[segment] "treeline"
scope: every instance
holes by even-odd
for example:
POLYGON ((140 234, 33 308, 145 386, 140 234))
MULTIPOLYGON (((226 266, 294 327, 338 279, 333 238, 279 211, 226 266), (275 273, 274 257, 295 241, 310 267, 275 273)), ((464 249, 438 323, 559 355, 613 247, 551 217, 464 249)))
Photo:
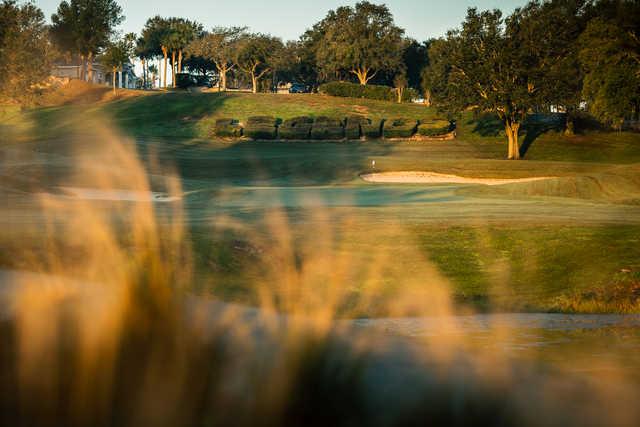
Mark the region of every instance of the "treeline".
POLYGON ((548 1, 533 1, 504 18, 499 10, 485 11, 469 10, 466 18, 459 29, 449 31, 446 36, 432 43, 429 50, 429 65, 424 72, 423 89, 436 106, 453 114, 469 110, 494 113, 502 120, 509 143, 508 158, 515 159, 520 157, 518 138, 520 127, 528 114, 537 111, 547 112, 554 106, 566 112, 566 133, 573 133, 576 113, 585 109, 603 123, 620 129, 627 119, 638 120, 640 112, 640 4, 637 0, 552 0, 548 1))
POLYGON ((97 58, 114 73, 136 57, 143 65, 144 88, 157 78, 163 87, 176 83, 176 74, 186 71, 201 75, 217 75, 221 90, 226 90, 229 80, 251 87, 254 92, 270 90, 276 82, 299 82, 315 89, 327 82, 346 81, 365 86, 372 83, 393 88, 394 92, 330 86, 336 94, 359 94, 402 100, 407 88, 420 91, 427 102, 452 115, 471 110, 496 114, 503 122, 509 142, 508 158, 519 158, 518 134, 525 117, 532 112, 547 112, 554 107, 567 113, 566 133, 574 132, 574 119, 579 111, 585 110, 607 125, 619 128, 628 120, 637 120, 640 112, 640 2, 633 0, 534 0, 505 17, 499 10, 480 11, 470 8, 463 23, 440 39, 421 42, 406 37, 404 30, 396 25, 388 7, 363 1, 352 7, 340 7, 331 11, 297 40, 284 42, 273 35, 254 33, 243 27, 219 27, 206 30, 202 24, 178 17, 151 17, 138 34, 121 35, 115 30, 124 19, 121 7, 113 0, 63 0, 47 27, 41 11, 31 3, 20 4, 13 0, 2 0, 0 11, 0 92, 14 97, 29 93, 49 71, 52 59, 61 55, 79 57, 86 65, 86 77, 91 77, 93 59, 97 58))

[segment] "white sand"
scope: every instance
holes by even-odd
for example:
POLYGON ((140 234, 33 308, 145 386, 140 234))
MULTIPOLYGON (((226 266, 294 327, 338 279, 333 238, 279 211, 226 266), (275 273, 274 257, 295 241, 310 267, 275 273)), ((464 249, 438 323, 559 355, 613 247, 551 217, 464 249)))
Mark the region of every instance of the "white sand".
POLYGON ((388 172, 364 174, 360 176, 364 181, 378 183, 430 183, 437 184, 441 183, 468 184, 499 185, 512 183, 538 181, 552 178, 554 177, 541 177, 519 178, 508 179, 490 178, 470 178, 454 175, 431 172, 411 171, 403 172, 388 172))

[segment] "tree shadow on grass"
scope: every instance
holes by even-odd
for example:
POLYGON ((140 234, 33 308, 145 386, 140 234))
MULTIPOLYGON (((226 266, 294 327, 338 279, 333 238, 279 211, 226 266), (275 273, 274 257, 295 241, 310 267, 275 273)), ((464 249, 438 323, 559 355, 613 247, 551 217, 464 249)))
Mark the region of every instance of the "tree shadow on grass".
MULTIPOLYGON (((522 139, 522 143, 520 147, 520 156, 524 157, 535 141, 541 136, 549 132, 562 132, 564 128, 565 122, 564 115, 560 114, 531 114, 526 119, 520 129, 519 135, 522 139)), ((503 136, 506 138, 504 131, 504 124, 494 115, 487 114, 474 117, 466 123, 472 126, 472 132, 484 137, 496 137, 503 136)))
POLYGON ((521 131, 524 135, 520 149, 520 156, 524 157, 534 142, 541 136, 549 132, 563 132, 565 125, 565 120, 564 115, 558 114, 535 114, 528 116, 523 125, 521 131))

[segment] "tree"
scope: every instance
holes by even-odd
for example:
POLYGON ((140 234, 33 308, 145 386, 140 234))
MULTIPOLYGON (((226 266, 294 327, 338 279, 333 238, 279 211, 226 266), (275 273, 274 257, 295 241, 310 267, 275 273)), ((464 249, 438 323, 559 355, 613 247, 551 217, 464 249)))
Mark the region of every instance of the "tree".
POLYGON ((63 49, 67 49, 73 53, 80 55, 84 64, 85 58, 88 65, 87 76, 89 80, 93 80, 93 72, 92 68, 93 58, 109 45, 110 39, 114 34, 115 29, 124 19, 121 7, 113 0, 70 0, 64 1, 60 4, 56 13, 52 15, 52 33, 63 49))
POLYGON ((227 85, 227 74, 236 66, 234 62, 238 40, 246 35, 246 28, 240 27, 232 27, 228 28, 218 27, 194 40, 187 46, 186 50, 188 57, 201 57, 214 63, 220 78, 220 84, 221 90, 226 91, 227 85))
POLYGON ((278 53, 283 47, 281 40, 275 37, 269 35, 259 34, 244 34, 237 42, 234 61, 238 67, 250 77, 252 84, 252 92, 257 94, 258 88, 258 81, 266 74, 272 70, 273 62, 278 55, 278 53))
POLYGON ((118 71, 122 71, 125 63, 129 62, 134 53, 135 45, 135 34, 126 34, 123 38, 114 40, 109 44, 100 58, 103 65, 111 69, 112 73, 112 78, 113 92, 116 93, 116 75, 118 71))
POLYGON ((520 32, 528 35, 527 39, 533 41, 526 46, 539 58, 537 70, 539 74, 537 80, 543 82, 539 86, 539 96, 543 107, 559 106, 564 108, 566 119, 565 134, 573 135, 575 127, 575 115, 579 108, 582 98, 583 75, 578 56, 578 45, 577 41, 585 26, 585 11, 588 4, 587 0, 552 0, 541 3, 537 2, 531 2, 521 9, 520 32))
POLYGON ((407 38, 404 42, 402 61, 406 70, 407 86, 417 90, 421 89, 421 82, 424 69, 428 66, 429 62, 428 51, 431 40, 420 43, 413 39, 407 38))
POLYGON ((518 139, 520 127, 528 112, 540 103, 540 59, 531 45, 537 43, 537 37, 523 30, 522 22, 524 14, 521 9, 517 9, 508 19, 503 20, 500 10, 478 12, 475 8, 470 8, 460 30, 448 31, 446 38, 433 43, 429 51, 430 65, 426 81, 429 85, 434 103, 441 108, 457 113, 470 110, 494 113, 499 117, 504 126, 508 141, 508 159, 520 159, 518 139))
POLYGON ((153 89, 154 85, 154 84, 158 75, 158 67, 154 64, 150 64, 148 67, 148 72, 151 73, 151 85, 150 85, 153 89))
POLYGON ((31 3, 19 5, 14 0, 3 0, 0 4, 0 56, 2 60, 0 64, 0 95, 25 103, 29 103, 31 95, 36 91, 36 86, 50 75, 53 50, 48 38, 48 33, 43 14, 41 10, 31 3))
POLYGON ((165 43, 166 43, 167 36, 170 31, 170 24, 168 20, 159 16, 155 16, 148 19, 142 31, 141 39, 144 43, 145 49, 152 57, 162 57, 164 61, 163 78, 160 82, 160 87, 167 87, 167 70, 168 54, 169 50, 165 43))
POLYGON ((273 59, 273 63, 275 79, 280 82, 293 82, 302 83, 311 87, 317 85, 318 75, 315 66, 315 62, 302 41, 288 41, 273 59))
POLYGON ((403 69, 399 72, 398 72, 394 78, 393 84, 396 91, 397 97, 397 102, 402 103, 404 92, 408 84, 407 73, 403 69))
POLYGON ((393 16, 385 5, 376 5, 365 1, 356 4, 354 8, 348 7, 342 7, 330 12, 325 19, 315 26, 315 30, 322 35, 321 42, 316 45, 316 58, 318 65, 325 74, 339 74, 347 72, 356 76, 360 84, 365 85, 380 71, 396 69, 402 61, 402 38, 405 31, 394 24, 393 16))
POLYGON ((597 4, 592 12, 595 16, 588 24, 579 41, 579 57, 585 73, 583 94, 587 103, 589 111, 605 123, 621 128, 624 120, 632 118, 638 120, 640 115, 640 3, 631 1, 602 1, 597 4))

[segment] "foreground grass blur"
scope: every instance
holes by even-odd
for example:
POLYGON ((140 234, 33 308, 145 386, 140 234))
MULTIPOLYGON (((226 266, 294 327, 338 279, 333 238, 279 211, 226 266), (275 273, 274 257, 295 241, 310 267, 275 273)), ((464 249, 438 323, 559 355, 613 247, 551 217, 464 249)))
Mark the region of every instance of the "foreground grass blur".
MULTIPOLYGON (((77 140, 53 162, 40 163, 39 150, 14 153, 4 159, 11 170, 39 164, 43 173, 11 181, 5 193, 12 204, 3 217, 3 231, 16 238, 3 259, 24 271, 3 274, 0 304, 0 425, 77 426, 241 426, 340 425, 403 426, 437 425, 572 426, 608 425, 633 426, 639 421, 637 383, 622 364, 573 363, 571 371, 560 366, 549 370, 512 360, 507 354, 481 345, 469 352, 469 339, 448 316, 456 309, 451 282, 430 259, 428 246, 401 224, 388 223, 378 229, 360 221, 358 209, 333 210, 314 196, 294 212, 277 206, 268 210, 236 209, 207 216, 192 206, 176 173, 152 161, 141 162, 134 144, 107 128, 95 127, 91 146, 77 140), (206 273, 199 256, 244 275, 255 294, 253 307, 236 306, 192 296, 206 273), (430 315, 437 319, 439 334, 417 342, 357 329, 340 318, 369 311, 393 317, 430 315), (242 237, 219 250, 191 244, 196 223, 208 224, 209 243, 242 237), (123 188, 140 195, 159 190, 167 196, 156 203, 104 198, 123 188), (60 183, 103 191, 96 200, 73 197, 60 183), (599 372, 594 376, 577 374, 586 368, 599 372), (34 251, 29 236, 40 243, 34 251), (61 167, 51 175, 46 167, 61 167), (226 256, 224 250, 243 254, 226 256)), ((510 330, 491 326, 484 336, 491 342, 512 334, 510 330)), ((211 285, 216 286, 215 264, 209 264, 211 285)), ((214 199, 216 204, 225 204, 224 192, 214 199)), ((505 267, 494 270, 497 274, 510 272, 505 267)))

